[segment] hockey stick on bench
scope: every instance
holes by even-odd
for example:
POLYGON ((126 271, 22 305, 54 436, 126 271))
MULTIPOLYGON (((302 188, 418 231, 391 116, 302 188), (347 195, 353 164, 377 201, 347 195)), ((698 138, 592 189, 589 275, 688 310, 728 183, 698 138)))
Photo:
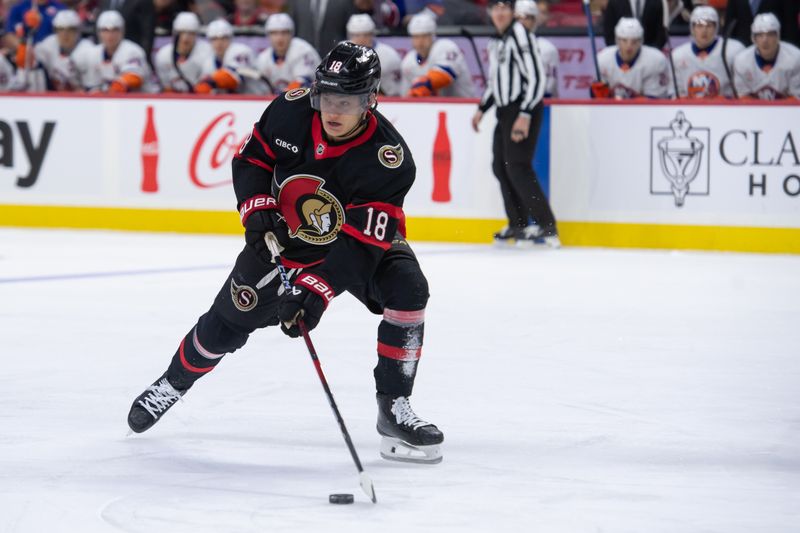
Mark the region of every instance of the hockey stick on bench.
MULTIPOLYGON (((364 471, 361 463, 343 419, 340 413, 326 378, 322 370, 321 365, 309 335, 309 332, 302 318, 297 318, 298 325, 332 410, 339 425, 342 434, 359 473, 361 488, 373 503, 377 503, 374 487, 372 481, 364 471)), ((266 233, 265 240, 268 248, 278 270, 284 288, 288 293, 292 291, 292 286, 280 256, 280 246, 273 233, 266 233)))

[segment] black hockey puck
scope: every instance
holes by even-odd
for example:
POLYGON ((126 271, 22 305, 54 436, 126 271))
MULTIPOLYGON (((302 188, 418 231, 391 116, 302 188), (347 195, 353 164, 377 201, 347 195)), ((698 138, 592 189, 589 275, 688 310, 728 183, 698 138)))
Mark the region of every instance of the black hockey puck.
POLYGON ((354 494, 329 494, 329 503, 334 504, 350 504, 354 503, 354 494))

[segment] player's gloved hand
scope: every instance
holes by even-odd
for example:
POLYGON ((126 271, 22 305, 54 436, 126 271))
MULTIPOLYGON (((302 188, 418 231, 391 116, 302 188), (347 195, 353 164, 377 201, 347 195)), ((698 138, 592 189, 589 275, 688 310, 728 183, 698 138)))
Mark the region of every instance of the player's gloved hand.
POLYGON ((605 82, 601 81, 596 81, 591 84, 591 94, 592 98, 610 98, 610 89, 609 85, 605 82))
POLYGON ((406 95, 410 97, 424 97, 435 96, 435 92, 432 85, 431 80, 427 77, 423 76, 414 80, 410 89, 406 95))
POLYGON ((194 92, 198 94, 210 94, 213 92, 214 88, 213 84, 208 81, 210 80, 204 80, 197 83, 194 87, 194 92))
POLYGON ((317 274, 310 272, 303 272, 297 277, 291 292, 285 293, 278 307, 278 315, 281 325, 281 330, 290 337, 295 338, 300 336, 301 332, 298 323, 301 318, 309 331, 317 326, 325 309, 335 296, 335 292, 327 281, 317 274))
POLYGON ((108 91, 110 93, 117 94, 122 93, 126 93, 128 90, 127 86, 122 82, 118 80, 114 80, 109 84, 108 91))
POLYGON ((245 230, 245 241, 267 264, 273 261, 264 239, 266 234, 270 232, 280 239, 282 233, 288 232, 284 222, 280 219, 277 200, 269 195, 257 195, 244 201, 240 206, 240 217, 245 230))
POLYGON ((30 9, 23 14, 23 22, 27 30, 34 32, 38 29, 42 22, 42 16, 38 9, 30 9))

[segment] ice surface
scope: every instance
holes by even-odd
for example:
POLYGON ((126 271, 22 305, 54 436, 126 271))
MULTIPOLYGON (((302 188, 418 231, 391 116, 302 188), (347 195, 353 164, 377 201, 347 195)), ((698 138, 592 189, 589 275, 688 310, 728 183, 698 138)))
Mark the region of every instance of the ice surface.
POLYGON ((128 438, 125 419, 131 400, 163 372, 180 339, 209 306, 242 243, 241 238, 2 229, 0 239, 0 532, 328 532, 692 532, 797 532, 800 528, 800 256, 573 249, 538 251, 496 250, 483 246, 416 245, 431 286, 424 353, 413 401, 416 412, 445 431, 444 462, 437 466, 390 463, 379 458, 372 371, 378 320, 347 295, 336 299, 312 335, 327 376, 379 499, 373 507, 359 489, 356 472, 302 342, 284 337, 276 328, 255 333, 245 348, 229 356, 150 432, 128 438), (354 492, 355 505, 332 506, 326 500, 332 492, 354 492))

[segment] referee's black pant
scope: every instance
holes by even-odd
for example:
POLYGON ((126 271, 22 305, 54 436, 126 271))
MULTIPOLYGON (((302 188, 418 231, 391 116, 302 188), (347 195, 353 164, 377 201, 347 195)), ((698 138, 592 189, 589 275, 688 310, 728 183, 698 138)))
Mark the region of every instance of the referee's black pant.
POLYGON ((548 234, 556 234, 556 222, 548 201, 542 190, 532 166, 533 157, 543 117, 544 104, 540 102, 534 109, 532 114, 530 128, 528 137, 520 142, 511 141, 511 129, 519 113, 520 107, 518 103, 496 108, 497 124, 494 132, 493 145, 493 171, 499 182, 510 228, 523 228, 532 223, 536 223, 548 234))

